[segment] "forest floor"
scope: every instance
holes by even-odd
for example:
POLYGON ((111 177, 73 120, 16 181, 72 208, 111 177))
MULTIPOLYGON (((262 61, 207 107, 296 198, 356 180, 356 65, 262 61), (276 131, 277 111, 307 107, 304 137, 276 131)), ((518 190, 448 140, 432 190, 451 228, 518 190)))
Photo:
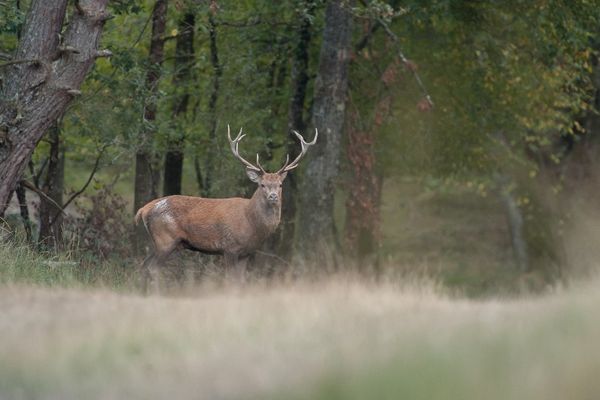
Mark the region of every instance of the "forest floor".
POLYGON ((0 283, 0 399, 180 399, 398 399, 593 399, 600 393, 600 353, 599 280, 536 297, 477 301, 439 293, 432 285, 421 283, 401 287, 393 284, 370 285, 339 277, 318 283, 301 283, 221 288, 199 287, 166 296, 142 296, 98 288, 41 287, 37 285, 0 283))

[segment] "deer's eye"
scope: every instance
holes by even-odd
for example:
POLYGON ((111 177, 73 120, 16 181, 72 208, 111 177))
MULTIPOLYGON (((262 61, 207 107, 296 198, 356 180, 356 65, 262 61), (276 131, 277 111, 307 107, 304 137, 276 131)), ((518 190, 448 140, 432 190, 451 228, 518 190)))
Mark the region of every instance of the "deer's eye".
POLYGON ((260 184, 260 187, 264 188, 266 186, 264 184, 260 184))

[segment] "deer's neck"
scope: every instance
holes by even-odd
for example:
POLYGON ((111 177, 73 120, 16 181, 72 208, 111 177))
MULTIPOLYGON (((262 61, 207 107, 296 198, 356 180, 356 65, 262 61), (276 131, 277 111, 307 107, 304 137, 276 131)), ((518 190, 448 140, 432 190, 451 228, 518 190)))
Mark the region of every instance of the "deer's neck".
POLYGON ((281 213, 281 201, 274 203, 267 202, 263 195, 257 191, 256 191, 250 200, 248 211, 249 216, 256 224, 257 229, 261 230, 266 235, 268 235, 276 229, 280 221, 281 213))

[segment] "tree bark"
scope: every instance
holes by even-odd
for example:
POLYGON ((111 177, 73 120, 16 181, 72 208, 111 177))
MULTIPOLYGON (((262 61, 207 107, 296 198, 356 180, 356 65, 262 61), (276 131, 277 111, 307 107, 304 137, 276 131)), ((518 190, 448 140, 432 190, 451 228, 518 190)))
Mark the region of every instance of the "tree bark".
POLYGON ((181 194, 182 174, 184 155, 184 138, 181 132, 181 126, 177 123, 187 112, 190 95, 189 91, 192 67, 194 60, 194 48, 193 44, 195 20, 195 16, 193 12, 187 11, 178 23, 178 35, 176 40, 175 61, 175 73, 173 79, 173 85, 177 93, 174 98, 173 105, 172 118, 176 137, 169 140, 168 147, 165 157, 163 188, 163 195, 167 196, 172 195, 181 194))
POLYGON ((0 215, 4 214, 10 194, 14 191, 37 143, 52 124, 63 115, 68 105, 79 92, 80 85, 97 57, 108 55, 104 52, 98 52, 98 45, 103 26, 109 16, 106 11, 107 0, 78 0, 66 31, 62 34, 63 42, 59 43, 68 0, 47 1, 43 0, 33 0, 30 7, 15 56, 15 61, 23 61, 7 66, 3 80, 4 84, 0 92, 0 215))
MULTIPOLYGON (((364 89, 355 97, 361 99, 360 107, 350 101, 347 121, 347 131, 346 152, 349 170, 348 183, 348 195, 346 202, 345 247, 349 256, 357 259, 362 267, 366 258, 376 253, 381 240, 380 223, 380 208, 383 174, 378 170, 375 150, 377 135, 390 111, 393 101, 392 94, 398 90, 390 90, 398 80, 400 63, 393 59, 376 82, 371 74, 367 75, 364 89)), ((374 68, 375 63, 381 65, 382 60, 371 57, 361 69, 374 68)), ((364 38, 359 44, 366 44, 364 38)))
MULTIPOLYGON (((149 56, 149 64, 146 79, 147 96, 144 113, 144 122, 140 138, 141 144, 136 153, 134 200, 134 213, 145 204, 158 196, 157 190, 159 177, 157 158, 153 148, 154 122, 156 118, 157 107, 156 98, 164 55, 164 41, 167 13, 167 0, 156 0, 152 14, 152 29, 149 56)), ((146 242, 146 234, 143 226, 138 226, 136 230, 136 249, 140 254, 146 242)))
POLYGON ((339 170, 340 150, 345 114, 345 106, 348 84, 348 69, 350 58, 350 45, 352 33, 352 17, 350 12, 351 2, 336 0, 329 2, 326 10, 325 23, 318 73, 315 84, 312 125, 320 131, 319 141, 312 152, 308 155, 306 168, 299 193, 298 247, 304 258, 309 261, 323 260, 328 255, 335 240, 334 229, 334 203, 335 183, 339 170))
POLYGON ((20 213, 23 224, 27 242, 29 244, 33 244, 33 238, 30 219, 25 187, 21 184, 18 184, 15 193, 16 193, 19 205, 20 213))
MULTIPOLYGON (((289 131, 295 130, 301 132, 305 131, 306 125, 304 114, 306 95, 309 78, 309 51, 311 39, 311 16, 316 6, 314 0, 306 0, 302 6, 305 10, 298 28, 298 36, 292 63, 292 97, 289 105, 288 126, 289 131)), ((282 213, 277 247, 279 254, 283 257, 288 257, 292 254, 294 240, 295 228, 297 192, 297 175, 293 173, 288 175, 283 185, 282 213)), ((298 154, 298 144, 296 139, 290 136, 287 142, 287 152, 293 160, 298 154)))
POLYGON ((222 69, 219 60, 217 41, 217 37, 216 24, 214 18, 214 12, 212 7, 209 16, 209 29, 210 49, 211 65, 213 69, 212 88, 209 100, 208 108, 209 122, 209 150, 206 156, 206 160, 204 176, 203 191, 203 196, 210 196, 213 183, 215 167, 215 157, 217 145, 216 135, 217 123, 217 104, 219 92, 220 80, 222 73, 222 69))
POLYGON ((346 202, 345 247, 351 256, 355 256, 362 266, 363 260, 378 249, 380 241, 380 216, 381 176, 376 175, 375 144, 375 131, 379 126, 372 124, 369 128, 363 129, 357 121, 350 121, 348 129, 347 156, 349 161, 350 173, 348 195, 346 202))
MULTIPOLYGON (((48 136, 50 143, 50 151, 47 171, 43 186, 41 190, 57 204, 62 206, 63 202, 64 176, 64 150, 61 145, 60 132, 59 127, 55 126, 49 129, 48 136)), ((59 248, 62 242, 62 213, 57 211, 55 206, 42 197, 40 197, 40 225, 38 239, 38 246, 45 248, 59 248), (57 218, 54 222, 52 217, 57 218)))
POLYGON ((500 197, 506 212, 506 218, 511 240, 511 244, 516 265, 521 272, 527 272, 530 270, 529 259, 529 255, 527 241, 525 237, 524 220, 521 210, 510 187, 511 179, 505 175, 498 175, 496 178, 500 197))

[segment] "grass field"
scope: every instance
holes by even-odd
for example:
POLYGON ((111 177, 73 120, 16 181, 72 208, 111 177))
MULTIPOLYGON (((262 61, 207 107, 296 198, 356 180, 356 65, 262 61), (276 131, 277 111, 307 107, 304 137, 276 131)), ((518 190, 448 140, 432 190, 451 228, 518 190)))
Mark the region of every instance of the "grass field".
POLYGON ((180 295, 171 297, 128 295, 100 289, 55 288, 10 284, 0 285, 0 399, 162 399, 166 398, 225 399, 542 399, 596 399, 600 390, 600 318, 597 310, 600 299, 599 283, 534 298, 478 301, 446 297, 423 283, 402 288, 392 284, 367 285, 340 278, 323 283, 221 288, 196 288, 180 295))

